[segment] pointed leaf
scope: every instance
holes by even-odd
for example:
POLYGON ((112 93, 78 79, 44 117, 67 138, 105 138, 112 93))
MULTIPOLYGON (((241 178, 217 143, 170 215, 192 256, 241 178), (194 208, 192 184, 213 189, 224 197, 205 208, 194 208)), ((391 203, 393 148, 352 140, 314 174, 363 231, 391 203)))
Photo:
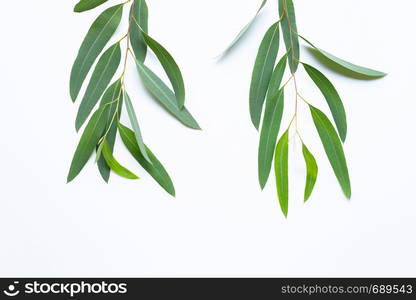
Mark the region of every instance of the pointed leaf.
POLYGON ((260 185, 263 190, 267 182, 270 172, 271 168, 278 135, 281 123, 283 113, 284 105, 284 93, 281 89, 278 94, 274 97, 268 97, 265 110, 260 139, 258 158, 258 165, 259 179, 260 185))
POLYGON ((302 150, 305 161, 306 167, 307 172, 305 189, 304 196, 304 201, 306 202, 310 197, 314 188, 317 179, 318 171, 318 167, 316 161, 314 157, 306 146, 307 145, 303 144, 302 150))
POLYGON ((122 17, 123 3, 109 8, 102 13, 95 21, 89 30, 80 48, 76 59, 72 68, 70 83, 70 92, 72 100, 75 101, 78 95, 82 85, 88 73, 96 59, 102 51, 109 40, 117 29, 122 17))
POLYGON ((300 54, 299 40, 297 32, 296 17, 294 6, 292 0, 279 0, 279 13, 282 18, 281 25, 283 36, 288 54, 288 60, 290 69, 292 74, 296 72, 298 67, 300 54))
POLYGON ((329 120, 323 112, 316 108, 312 106, 310 106, 311 113, 316 127, 320 137, 326 153, 331 164, 335 174, 347 198, 351 199, 351 188, 349 174, 347 165, 344 153, 342 144, 337 133, 335 129, 329 120))
POLYGON ((286 67, 287 61, 287 55, 284 55, 280 60, 274 70, 270 81, 267 93, 267 99, 270 97, 276 97, 280 90, 280 86, 283 78, 286 67))
POLYGON ((257 130, 259 127, 260 121, 266 94, 273 71, 279 47, 279 24, 275 23, 267 31, 261 43, 257 56, 252 76, 250 91, 250 113, 252 122, 257 130))
POLYGON ((331 111, 333 117, 335 121, 338 131, 342 141, 345 142, 347 134, 347 123, 345 109, 341 99, 338 93, 332 83, 319 71, 313 67, 309 65, 303 63, 304 68, 310 77, 323 94, 326 100, 331 111))
POLYGON ((283 213, 287 218, 288 212, 289 187, 288 184, 288 151, 289 133, 290 132, 286 131, 281 138, 278 143, 276 147, 275 156, 275 171, 277 191, 280 204, 283 213))
POLYGON ((109 0, 80 0, 76 5, 74 9, 74 12, 82 12, 90 10, 95 8, 99 6, 108 1, 109 0))
POLYGON ((114 172, 120 176, 125 178, 128 179, 139 179, 139 177, 124 167, 114 158, 111 150, 106 140, 103 141, 104 144, 102 150, 102 154, 107 164, 113 172, 114 172))
POLYGON ((148 31, 148 8, 145 0, 134 0, 131 8, 130 15, 130 42, 135 56, 140 62, 144 62, 147 54, 147 46, 142 33, 142 30, 147 33, 148 31))
POLYGON ((132 130, 121 124, 119 124, 119 132, 122 140, 125 145, 129 151, 133 156, 139 163, 154 179, 161 187, 167 191, 170 195, 175 196, 175 189, 171 179, 165 169, 162 165, 154 155, 149 148, 146 147, 146 152, 147 152, 152 163, 148 163, 142 154, 136 141, 135 134, 132 130))
POLYGON ((121 58, 121 52, 120 45, 121 44, 117 43, 105 51, 99 60, 95 69, 92 75, 91 79, 84 96, 81 102, 78 112, 76 120, 76 130, 78 131, 81 127, 90 114, 92 110, 99 100, 113 77, 119 66, 121 58))
POLYGON ((176 98, 174 94, 163 82, 158 76, 140 61, 136 60, 136 64, 140 75, 143 81, 145 86, 158 102, 162 105, 174 116, 181 122, 185 125, 191 128, 196 129, 200 129, 198 124, 186 108, 180 109, 177 104, 176 98))

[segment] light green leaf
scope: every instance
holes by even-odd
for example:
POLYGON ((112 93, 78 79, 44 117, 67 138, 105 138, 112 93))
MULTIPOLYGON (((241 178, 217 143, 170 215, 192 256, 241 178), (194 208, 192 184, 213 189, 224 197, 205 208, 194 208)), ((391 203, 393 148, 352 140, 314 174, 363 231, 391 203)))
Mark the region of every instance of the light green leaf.
POLYGON ((284 105, 284 93, 281 89, 278 94, 274 97, 268 97, 265 110, 260 139, 258 157, 258 172, 260 185, 263 190, 267 182, 270 172, 271 168, 278 135, 281 123, 283 113, 284 105))
POLYGON ((287 55, 284 55, 280 60, 276 66, 271 77, 267 93, 267 95, 266 99, 270 98, 271 97, 276 97, 280 90, 280 86, 283 78, 286 67, 287 61, 287 55))
POLYGON ((306 178, 306 182, 304 196, 304 201, 306 202, 310 197, 314 188, 317 179, 318 171, 318 167, 316 161, 314 157, 304 143, 302 149, 302 150, 306 166, 307 174, 306 178))
POLYGON ((219 58, 223 56, 229 52, 240 40, 246 33, 253 24, 259 14, 267 2, 267 0, 263 0, 260 7, 257 12, 256 14, 250 22, 245 26, 243 28, 238 34, 227 48, 218 56, 219 58))
POLYGON ((342 141, 345 142, 347 134, 347 123, 345 109, 341 99, 338 93, 332 83, 319 71, 313 67, 304 63, 303 64, 304 68, 310 77, 323 94, 326 100, 331 111, 333 117, 335 121, 338 131, 342 141))
POLYGON ((259 127, 264 101, 273 71, 279 47, 279 24, 275 23, 269 28, 264 37, 259 48, 255 64, 252 75, 249 100, 250 104, 250 113, 252 122, 257 130, 259 127))
POLYGON ((277 191, 281 209, 286 218, 288 215, 288 210, 289 190, 288 181, 289 183, 288 174, 288 149, 289 135, 289 131, 286 131, 282 136, 279 141, 276 147, 275 156, 275 171, 277 191))
POLYGON ((290 69, 292 74, 296 72, 298 67, 299 62, 300 52, 299 41, 297 33, 296 16, 294 6, 292 0, 279 0, 279 13, 282 18, 281 25, 283 36, 288 54, 288 60, 290 69))
POLYGON ((351 188, 349 174, 347 165, 343 149, 342 144, 337 133, 335 129, 329 120, 322 111, 310 105, 310 108, 313 119, 326 153, 331 164, 335 174, 347 198, 351 199, 351 188))
POLYGON ((120 123, 118 127, 121 138, 123 142, 129 151, 138 162, 154 179, 161 187, 171 195, 175 197, 175 189, 171 179, 163 166, 159 161, 154 155, 149 148, 146 147, 146 152, 147 152, 152 163, 147 162, 143 156, 140 150, 135 137, 135 133, 130 129, 120 123))
POLYGON ((145 145, 143 141, 143 139, 140 128, 134 108, 130 98, 126 91, 124 94, 125 105, 129 116, 130 122, 132 126, 135 133, 135 137, 140 150, 140 151, 145 159, 150 163, 151 163, 151 161, 147 154, 145 145))
POLYGON ((301 38, 319 53, 326 58, 345 69, 346 69, 356 74, 372 78, 380 78, 386 76, 387 74, 383 72, 378 71, 364 67, 353 64, 337 57, 317 47, 305 38, 299 35, 300 39, 301 38))
POLYGON ((99 6, 108 1, 109 0, 80 0, 76 5, 74 8, 74 12, 82 12, 90 10, 95 8, 99 6))
POLYGON ((143 81, 145 86, 158 102, 162 105, 174 116, 181 122, 185 125, 191 128, 196 129, 200 129, 198 124, 186 108, 180 109, 177 104, 176 98, 174 94, 163 82, 157 75, 146 66, 138 60, 136 60, 136 64, 140 75, 143 81))
POLYGON ((113 156, 112 151, 106 140, 104 140, 103 143, 102 154, 107 164, 110 168, 113 171, 120 176, 125 178, 128 179, 139 179, 139 177, 121 165, 113 156))
POLYGON ((108 108, 107 106, 103 106, 96 111, 92 116, 83 133, 74 155, 71 165, 67 180, 69 182, 76 178, 83 168, 88 161, 103 134, 106 125, 108 108))
POLYGON ((102 13, 95 21, 89 30, 79 50, 78 54, 71 71, 70 90, 72 101, 75 101, 78 95, 82 85, 88 73, 96 59, 102 51, 107 43, 118 27, 121 20, 123 8, 123 3, 109 8, 102 13))
POLYGON ((91 79, 84 96, 81 102, 78 112, 76 120, 76 130, 78 131, 81 127, 90 114, 92 110, 99 100, 116 72, 120 63, 121 57, 121 52, 120 45, 121 44, 117 43, 102 54, 93 73, 91 79))
POLYGON ((148 31, 148 8, 145 0, 134 0, 130 12, 130 42, 135 56, 140 62, 144 62, 147 54, 147 46, 142 33, 142 30, 147 33, 148 31))

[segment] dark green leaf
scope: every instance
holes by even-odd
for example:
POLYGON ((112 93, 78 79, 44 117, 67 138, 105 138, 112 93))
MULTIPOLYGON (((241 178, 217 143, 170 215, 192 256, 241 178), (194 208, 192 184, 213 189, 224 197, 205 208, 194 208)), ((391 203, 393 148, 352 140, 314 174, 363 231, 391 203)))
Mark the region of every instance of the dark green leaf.
POLYGON ((288 212, 289 187, 288 184, 289 181, 288 176, 288 151, 289 133, 287 130, 282 136, 279 141, 276 147, 275 156, 275 171, 277 191, 280 204, 283 213, 287 218, 288 212))
POLYGON ((75 101, 78 95, 82 85, 88 73, 96 59, 102 51, 109 40, 117 29, 122 17, 123 3, 109 8, 102 13, 95 21, 89 30, 79 50, 78 54, 71 71, 70 88, 70 92, 72 100, 75 101))
POLYGON ((107 118, 108 106, 101 107, 92 115, 91 119, 87 125, 81 138, 73 158, 68 176, 67 181, 70 182, 78 175, 85 166, 103 134, 106 124, 107 118))
POLYGON ((113 156, 112 151, 106 140, 103 141, 104 144, 102 150, 102 154, 107 164, 113 172, 114 172, 120 176, 125 178, 128 179, 139 179, 139 177, 121 165, 113 156))
POLYGON ((342 144, 337 133, 335 129, 325 114, 318 109, 312 106, 310 106, 311 113, 316 127, 329 160, 331 164, 335 174, 347 198, 351 198, 351 188, 349 174, 347 165, 343 149, 342 144))
POLYGON ((306 71, 310 77, 321 91, 325 98, 331 111, 332 115, 334 119, 340 136, 342 141, 345 142, 347 134, 347 123, 345 109, 341 99, 338 93, 332 83, 319 71, 313 67, 307 64, 303 64, 306 71))
POLYGON ((252 122, 257 130, 259 127, 260 122, 264 101, 273 71, 279 47, 279 24, 275 23, 267 31, 260 45, 253 71, 250 90, 250 113, 252 122))
POLYGON ((95 8, 99 6, 108 1, 109 0, 80 0, 76 5, 74 8, 74 12, 82 12, 90 10, 95 8))
POLYGON ((147 33, 148 31, 148 8, 145 0, 134 0, 131 8, 130 15, 130 42, 135 56, 140 62, 144 62, 147 54, 147 46, 142 33, 142 30, 147 33))
POLYGON ((99 100, 113 77, 120 63, 121 57, 121 52, 120 45, 121 44, 117 43, 105 51, 99 60, 95 69, 93 73, 85 94, 80 105, 77 116, 76 121, 76 130, 78 131, 81 127, 90 114, 92 110, 99 100))
POLYGON ((260 139, 259 147, 258 160, 258 172, 260 185, 263 190, 267 182, 270 172, 271 168, 278 135, 281 123, 283 113, 284 105, 284 94, 283 90, 279 90, 281 91, 274 97, 268 97, 266 104, 260 139))
POLYGON ((296 17, 295 12, 294 6, 292 0, 279 0, 279 11, 281 18, 282 16, 281 24, 283 36, 288 54, 289 66, 292 74, 296 72, 298 67, 300 54, 299 39, 297 33, 296 17))
POLYGON ((316 161, 314 157, 304 143, 302 149, 306 165, 307 174, 306 178, 306 182, 304 196, 304 201, 306 202, 310 197, 314 188, 317 179, 318 171, 318 167, 316 161))
POLYGON ((122 140, 125 145, 129 151, 142 167, 158 182, 161 187, 167 191, 170 195, 175 196, 175 189, 171 179, 165 169, 162 165, 154 155, 149 148, 146 147, 146 152, 147 152, 152 163, 147 162, 143 156, 136 141, 135 134, 132 130, 121 124, 119 124, 119 132, 122 140))
POLYGON ((196 129, 200 129, 198 124, 186 108, 180 109, 177 104, 176 98, 174 94, 163 82, 157 75, 142 63, 136 59, 136 64, 138 68, 139 73, 143 81, 145 86, 158 102, 162 105, 174 116, 185 125, 191 128, 196 129))

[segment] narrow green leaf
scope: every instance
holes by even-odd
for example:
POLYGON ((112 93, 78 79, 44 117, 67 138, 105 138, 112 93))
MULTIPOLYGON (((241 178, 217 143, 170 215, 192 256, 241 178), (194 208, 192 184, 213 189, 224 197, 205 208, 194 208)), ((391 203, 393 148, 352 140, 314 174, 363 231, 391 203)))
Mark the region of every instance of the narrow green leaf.
POLYGON ((81 127, 90 114, 92 110, 99 100, 113 77, 119 66, 121 58, 121 52, 120 45, 121 44, 117 43, 102 54, 93 73, 91 79, 84 96, 81 102, 78 112, 76 120, 76 130, 78 131, 81 127))
POLYGON ((347 134, 347 123, 345 109, 341 99, 338 93, 332 83, 319 71, 313 67, 304 63, 303 64, 304 68, 310 77, 323 94, 326 100, 331 111, 333 117, 335 121, 338 131, 342 141, 345 142, 347 134))
POLYGON ((287 55, 284 55, 280 60, 276 66, 271 77, 267 93, 267 95, 266 99, 270 98, 271 97, 276 97, 280 90, 280 86, 283 78, 286 67, 287 61, 287 55))
POLYGON ((288 208, 289 190, 288 181, 289 183, 288 174, 288 151, 289 133, 287 130, 282 136, 279 141, 276 147, 275 156, 275 171, 277 191, 280 204, 283 213, 287 218, 288 214, 288 208))
POLYGON ((99 6, 108 1, 109 0, 80 0, 76 5, 74 8, 74 12, 82 12, 90 10, 95 8, 99 6))
POLYGON ((88 161, 96 146, 101 138, 106 125, 108 106, 103 106, 96 111, 92 116, 84 131, 76 150, 73 158, 67 180, 69 182, 76 178, 83 168, 88 161))
POLYGON ((278 94, 274 97, 268 97, 265 110, 260 139, 258 157, 258 172, 260 185, 263 190, 267 182, 270 172, 271 168, 278 135, 281 123, 283 113, 284 105, 284 93, 281 89, 278 94))
POLYGON ((302 149, 307 171, 306 182, 304 196, 304 201, 306 202, 310 197, 314 188, 317 179, 318 171, 318 167, 316 161, 314 157, 304 143, 302 149))
POLYGON ((138 122, 136 114, 130 98, 126 91, 124 94, 125 105, 129 116, 130 122, 132 126, 135 133, 135 137, 140 150, 140 151, 145 159, 150 163, 151 163, 151 161, 147 154, 146 149, 138 122))
POLYGON ((177 104, 176 98, 174 94, 163 82, 157 75, 146 66, 138 60, 136 60, 136 64, 140 75, 143 81, 145 86, 158 102, 162 105, 174 116, 181 122, 185 125, 191 128, 196 129, 200 129, 198 124, 186 108, 180 109, 177 104))
POLYGON ((299 40, 297 32, 296 17, 294 6, 292 0, 279 0, 279 13, 282 18, 281 25, 283 36, 288 54, 289 66, 292 74, 296 72, 298 67, 300 54, 299 40))
POLYGON ((344 60, 337 57, 317 47, 305 38, 299 35, 300 39, 301 38, 320 54, 334 63, 339 66, 352 72, 356 74, 361 75, 372 78, 379 78, 383 77, 387 75, 387 73, 382 72, 378 71, 368 68, 356 65, 344 60))
POLYGON ((139 177, 121 165, 114 157, 112 153, 112 151, 106 140, 104 140, 103 143, 102 154, 107 164, 113 172, 114 172, 120 176, 125 178, 128 179, 139 179, 139 177))
POLYGON ((260 7, 257 12, 256 14, 248 24, 243 27, 243 28, 237 35, 228 47, 218 56, 219 58, 222 57, 228 53, 240 40, 243 37, 253 24, 259 14, 267 2, 267 0, 263 0, 260 7))
POLYGON ((163 46, 153 39, 146 33, 142 31, 142 33, 147 44, 150 47, 157 57, 165 71, 172 85, 177 101, 179 108, 183 108, 185 100, 185 87, 183 77, 179 68, 177 64, 172 56, 163 46))
POLYGON ((147 54, 147 45, 142 34, 142 30, 147 33, 148 31, 148 8, 145 0, 134 0, 130 12, 130 42, 135 56, 140 62, 144 62, 147 54))
POLYGON ((89 30, 79 50, 78 54, 71 71, 70 90, 72 101, 75 101, 78 95, 82 85, 88 73, 96 59, 102 51, 109 40, 117 29, 122 17, 123 3, 109 8, 102 13, 95 21, 89 30))
POLYGON ((138 162, 154 179, 163 189, 171 195, 175 197, 175 189, 171 179, 163 166, 159 161, 154 155, 149 148, 146 147, 146 152, 147 152, 152 163, 147 162, 143 156, 140 150, 135 137, 135 133, 130 129, 120 123, 118 124, 119 132, 122 140, 126 147, 133 156, 138 162))
POLYGON ((264 101, 273 71, 279 47, 279 24, 275 23, 269 28, 264 37, 259 48, 252 76, 249 101, 250 103, 250 113, 252 122, 257 130, 259 127, 264 101))
POLYGON ((351 199, 351 188, 349 174, 347 165, 344 153, 342 144, 337 133, 335 129, 329 120, 323 112, 316 108, 310 105, 311 113, 316 127, 320 137, 326 153, 331 164, 335 174, 347 198, 351 199))

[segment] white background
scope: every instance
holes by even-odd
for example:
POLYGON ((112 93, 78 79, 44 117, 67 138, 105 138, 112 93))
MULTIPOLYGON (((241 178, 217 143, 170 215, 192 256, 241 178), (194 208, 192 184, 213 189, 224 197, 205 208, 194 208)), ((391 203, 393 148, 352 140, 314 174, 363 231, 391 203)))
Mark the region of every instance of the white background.
MULTIPOLYGON (((266 29, 278 18, 276 1, 270 1, 250 32, 229 56, 218 63, 213 59, 255 13, 261 0, 149 0, 151 34, 169 49, 181 67, 186 81, 188 106, 203 128, 203 132, 186 129, 156 104, 143 89, 131 61, 128 76, 128 87, 140 119, 145 139, 172 175, 178 193, 177 198, 170 197, 137 165, 119 142, 115 153, 120 161, 142 176, 141 181, 128 181, 113 175, 109 186, 103 183, 92 160, 73 183, 66 185, 66 175, 79 137, 73 129, 77 106, 71 103, 68 90, 69 73, 78 48, 90 24, 102 8, 81 15, 71 12, 76 1, 41 1, 21 0, 4 2, 0 14, 1 40, 0 61, 1 110, 0 221, 0 276, 416 276, 415 243, 416 212, 415 181, 415 63, 416 43, 414 35, 416 2, 410 0, 393 2, 385 0, 332 0, 296 1, 299 32, 321 48, 351 61, 388 72, 388 78, 372 81, 358 81, 320 67, 335 84, 345 103, 349 121, 349 134, 345 149, 353 185, 353 197, 350 202, 344 198, 325 156, 307 110, 302 106, 300 124, 303 137, 317 158, 320 170, 317 186, 309 203, 302 204, 305 169, 298 142, 290 150, 291 187, 289 219, 284 219, 279 208, 272 176, 265 191, 261 192, 257 180, 257 151, 258 135, 251 125, 248 110, 248 92, 251 72, 258 46, 266 29)), ((326 103, 302 70, 298 74, 299 90, 312 102, 328 113, 326 103)), ((285 127, 293 107, 293 87, 289 85, 286 103, 285 127)), ((305 48, 301 48, 304 61, 320 66, 305 48)), ((124 35, 124 23, 114 39, 124 35)), ((157 69, 154 58, 150 55, 149 65, 157 69)), ((120 1, 111 0, 107 6, 120 1)))

